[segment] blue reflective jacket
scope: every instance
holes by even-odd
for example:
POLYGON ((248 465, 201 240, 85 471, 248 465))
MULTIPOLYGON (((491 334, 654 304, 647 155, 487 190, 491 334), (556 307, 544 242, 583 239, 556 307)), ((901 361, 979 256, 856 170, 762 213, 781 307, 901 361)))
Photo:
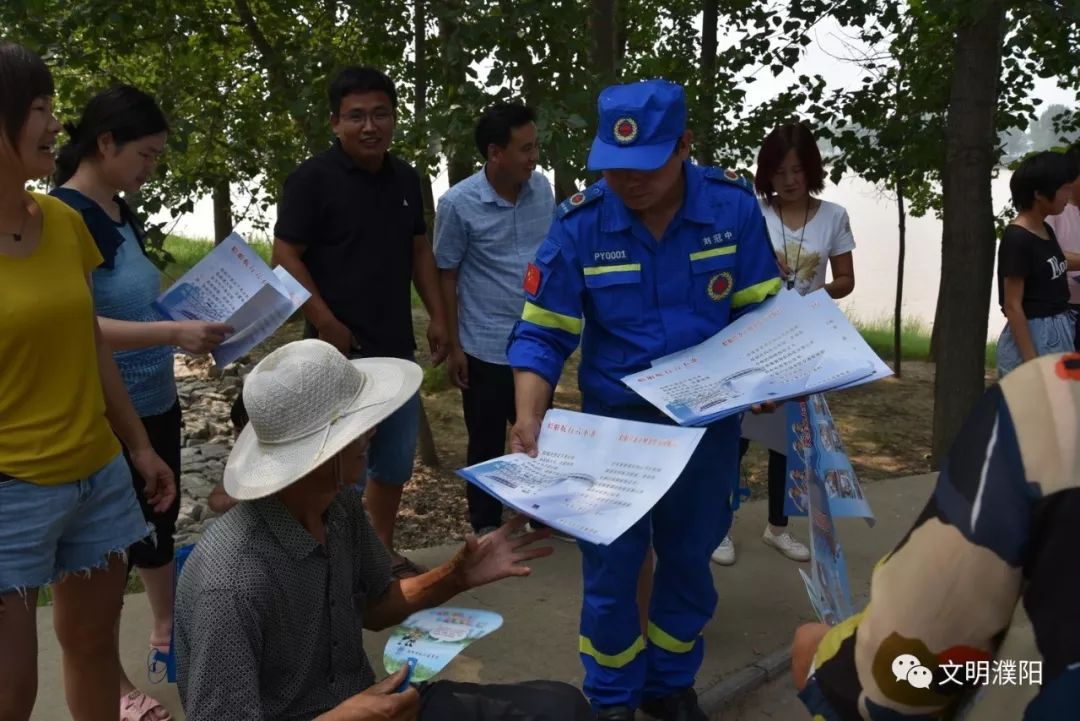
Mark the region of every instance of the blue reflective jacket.
POLYGON ((563 202, 525 280, 526 304, 510 338, 508 356, 511 367, 536 373, 555 386, 566 359, 581 341, 580 387, 586 401, 614 408, 645 403, 619 380, 623 376, 646 369, 657 358, 695 345, 717 333, 737 316, 779 291, 781 283, 763 218, 749 182, 732 172, 685 162, 685 200, 659 243, 603 180, 563 202))

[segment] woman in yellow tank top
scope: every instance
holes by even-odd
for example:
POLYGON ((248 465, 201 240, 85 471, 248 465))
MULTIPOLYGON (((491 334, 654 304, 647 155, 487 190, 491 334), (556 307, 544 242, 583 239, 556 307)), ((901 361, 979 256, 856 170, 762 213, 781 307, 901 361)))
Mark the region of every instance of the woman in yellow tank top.
POLYGON ((129 448, 133 466, 146 481, 146 496, 151 505, 167 507, 176 493, 172 472, 152 449, 95 320, 88 274, 102 259, 79 214, 57 199, 24 190, 29 181, 49 175, 53 168, 53 147, 60 128, 51 109, 52 78, 41 60, 19 45, 0 42, 0 542, 0 719, 29 719, 36 697, 36 604, 39 587, 52 584, 55 628, 63 653, 67 701, 74 720, 116 720, 119 683, 113 635, 122 599, 128 546, 149 534, 116 436, 129 448))

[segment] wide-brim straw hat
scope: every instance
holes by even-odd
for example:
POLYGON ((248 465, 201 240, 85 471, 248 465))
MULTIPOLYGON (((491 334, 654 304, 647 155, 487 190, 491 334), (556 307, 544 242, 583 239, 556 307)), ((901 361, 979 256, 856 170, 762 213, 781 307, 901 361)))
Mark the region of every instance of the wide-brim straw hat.
POLYGON ((267 355, 248 375, 243 386, 243 399, 250 421, 235 442, 224 471, 224 487, 229 496, 241 501, 270 496, 300 479, 333 458, 349 444, 400 408, 418 391, 423 372, 414 362, 393 358, 373 358, 349 360, 328 343, 313 338, 287 344, 267 355))

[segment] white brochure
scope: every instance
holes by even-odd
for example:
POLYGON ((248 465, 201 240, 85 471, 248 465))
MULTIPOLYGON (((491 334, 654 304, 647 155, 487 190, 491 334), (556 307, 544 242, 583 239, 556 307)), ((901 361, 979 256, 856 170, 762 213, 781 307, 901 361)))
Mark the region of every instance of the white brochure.
POLYGON ((651 510, 682 472, 706 431, 610 418, 553 408, 546 413, 538 441, 539 455, 533 459, 524 454, 511 454, 460 470, 459 474, 512 508, 551 527, 585 541, 601 545, 610 544, 651 510))

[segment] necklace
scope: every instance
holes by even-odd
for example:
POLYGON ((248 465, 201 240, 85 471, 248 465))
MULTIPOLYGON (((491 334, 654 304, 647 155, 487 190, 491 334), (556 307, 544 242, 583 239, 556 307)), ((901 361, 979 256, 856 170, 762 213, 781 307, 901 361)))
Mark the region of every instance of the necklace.
POLYGON ((803 246, 805 232, 805 228, 808 222, 811 199, 807 198, 803 224, 800 229, 799 242, 794 268, 790 265, 788 254, 788 247, 786 239, 786 226, 783 215, 782 204, 780 207, 779 217, 781 225, 782 239, 782 243, 784 250, 784 259, 791 275, 786 280, 786 286, 789 290, 794 288, 796 276, 803 246))
POLYGON ((8 235, 12 237, 15 242, 21 242, 24 234, 27 222, 29 220, 30 214, 24 205, 20 206, 24 212, 23 217, 18 232, 12 232, 0 233, 0 235, 8 235))

